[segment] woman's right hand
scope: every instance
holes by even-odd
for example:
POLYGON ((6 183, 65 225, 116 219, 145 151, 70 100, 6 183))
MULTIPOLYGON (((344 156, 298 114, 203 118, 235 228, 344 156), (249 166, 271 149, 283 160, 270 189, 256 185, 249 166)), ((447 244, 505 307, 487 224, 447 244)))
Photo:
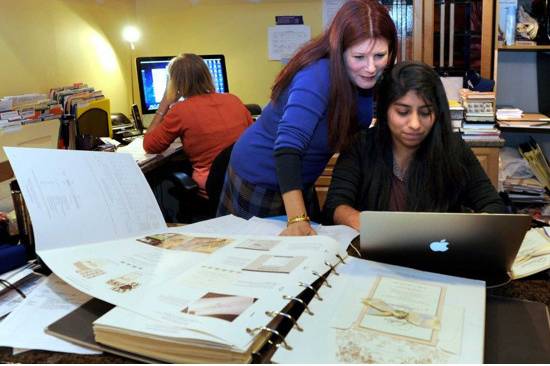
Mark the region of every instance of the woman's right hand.
POLYGON ((175 103, 179 98, 179 94, 171 79, 169 80, 168 80, 167 84, 163 98, 169 105, 175 103))
POLYGON ((305 236, 318 235, 315 231, 311 226, 309 221, 299 221, 301 222, 296 222, 289 225, 278 235, 285 236, 305 236))

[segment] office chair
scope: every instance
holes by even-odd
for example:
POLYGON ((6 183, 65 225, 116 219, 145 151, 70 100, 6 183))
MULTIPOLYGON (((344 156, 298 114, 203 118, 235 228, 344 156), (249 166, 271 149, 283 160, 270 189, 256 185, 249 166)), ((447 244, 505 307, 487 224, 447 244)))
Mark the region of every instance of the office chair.
POLYGON ((262 111, 261 107, 257 104, 245 104, 245 106, 253 117, 258 116, 260 115, 262 111))
POLYGON ((185 165, 182 161, 172 163, 172 168, 167 173, 166 179, 170 183, 172 187, 169 192, 172 196, 177 197, 179 204, 179 209, 177 214, 168 214, 163 211, 166 222, 191 223, 208 219, 215 217, 217 208, 223 187, 226 172, 234 143, 222 150, 213 161, 205 186, 209 198, 207 199, 198 194, 198 185, 191 177, 191 169, 190 164, 185 165))
POLYGON ((76 120, 76 124, 77 142, 76 140, 77 149, 82 150, 91 150, 96 146, 98 137, 110 137, 110 116, 105 110, 98 108, 92 108, 80 115, 76 120))

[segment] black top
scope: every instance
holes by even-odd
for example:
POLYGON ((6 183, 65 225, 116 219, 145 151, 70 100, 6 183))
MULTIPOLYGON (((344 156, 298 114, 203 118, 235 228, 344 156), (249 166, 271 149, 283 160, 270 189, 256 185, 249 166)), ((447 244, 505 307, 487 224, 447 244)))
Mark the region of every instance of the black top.
MULTIPOLYGON (((381 164, 392 166, 394 157, 389 157, 388 161, 374 161, 374 149, 375 127, 360 133, 349 149, 341 153, 335 166, 325 205, 325 216, 328 222, 332 223, 335 209, 340 205, 348 205, 360 211, 371 210, 389 210, 387 204, 384 208, 376 205, 377 199, 374 195, 377 190, 370 189, 372 185, 386 183, 375 182, 372 173, 373 169, 379 169, 381 164)), ((506 208, 476 157, 471 150, 458 135, 453 134, 453 141, 457 147, 456 159, 465 167, 465 174, 461 192, 451 195, 454 199, 449 204, 449 212, 463 212, 469 209, 475 212, 506 213, 506 208)))

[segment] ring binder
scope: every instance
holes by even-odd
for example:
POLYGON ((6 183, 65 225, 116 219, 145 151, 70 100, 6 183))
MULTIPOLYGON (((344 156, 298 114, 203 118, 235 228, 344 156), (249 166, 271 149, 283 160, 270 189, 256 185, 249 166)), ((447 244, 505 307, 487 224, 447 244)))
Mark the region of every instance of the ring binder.
POLYGON ((346 262, 345 262, 343 257, 339 254, 336 254, 336 256, 342 264, 346 264, 346 262))
POLYGON ((326 261, 324 261, 324 264, 328 266, 329 268, 330 266, 330 271, 335 275, 339 276, 339 274, 335 269, 337 265, 333 265, 326 261))
POLYGON ((0 284, 1 284, 6 288, 15 290, 22 298, 26 298, 26 296, 18 287, 7 281, 3 279, 0 279, 0 284))
POLYGON ((361 253, 353 243, 350 243, 349 246, 350 247, 353 249, 360 259, 361 257, 362 259, 362 255, 361 253))
POLYGON ((280 347, 281 346, 290 351, 292 350, 292 347, 288 344, 284 338, 277 330, 269 328, 265 326, 261 326, 263 327, 251 328, 246 328, 246 330, 249 334, 254 335, 255 335, 262 331, 266 331, 277 336, 280 340, 280 342, 276 343, 275 343, 270 339, 269 338, 268 342, 276 347, 280 347))
POLYGON ((329 283, 326 277, 320 274, 316 271, 312 271, 312 274, 319 277, 323 282, 323 284, 327 286, 328 288, 332 288, 332 287, 329 283))
POLYGON ((292 316, 287 313, 282 312, 278 311, 266 311, 265 314, 272 317, 275 317, 279 315, 284 317, 292 321, 294 328, 295 326, 297 330, 301 332, 303 331, 303 329, 292 316))
POLYGON ((305 282, 300 281, 299 284, 301 286, 309 289, 314 292, 315 297, 320 301, 323 301, 323 298, 318 294, 318 290, 317 290, 314 288, 309 284, 303 283, 305 282))
POLYGON ((283 299, 293 301, 299 302, 302 306, 303 305, 305 312, 309 314, 310 315, 314 315, 314 314, 309 308, 305 302, 301 299, 296 297, 292 297, 287 295, 283 295, 283 299))

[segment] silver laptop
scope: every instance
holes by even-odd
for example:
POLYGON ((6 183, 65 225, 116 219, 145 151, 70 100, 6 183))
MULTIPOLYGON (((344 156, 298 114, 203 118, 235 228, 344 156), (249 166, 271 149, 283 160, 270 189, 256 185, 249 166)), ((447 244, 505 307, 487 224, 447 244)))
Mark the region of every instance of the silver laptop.
POLYGON ((361 250, 366 259, 409 267, 427 271, 483 280, 490 286, 509 281, 510 270, 526 232, 529 228, 531 219, 530 215, 506 214, 459 213, 377 212, 365 211, 360 213, 360 240, 361 250))

